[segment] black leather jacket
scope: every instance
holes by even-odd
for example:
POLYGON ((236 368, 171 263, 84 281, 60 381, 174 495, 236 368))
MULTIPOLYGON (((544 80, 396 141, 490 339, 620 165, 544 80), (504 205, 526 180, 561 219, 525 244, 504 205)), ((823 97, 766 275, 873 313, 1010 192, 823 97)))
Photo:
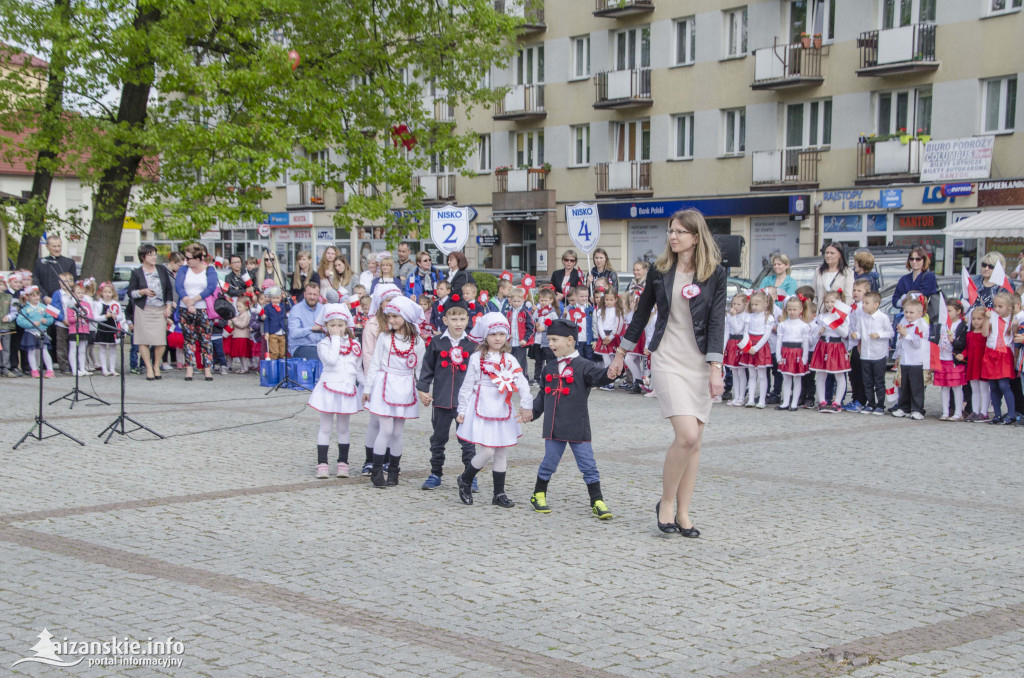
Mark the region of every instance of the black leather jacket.
MULTIPOLYGON (((722 265, 717 265, 711 276, 705 281, 695 281, 701 292, 690 300, 690 309, 695 337, 698 348, 705 356, 705 362, 721 362, 723 358, 727 274, 722 265)), ((649 320, 652 309, 656 306, 658 313, 652 340, 646 348, 653 353, 657 348, 665 331, 669 319, 672 288, 675 274, 675 267, 663 274, 653 266, 648 273, 646 285, 639 299, 631 322, 620 345, 627 350, 634 348, 649 320)))

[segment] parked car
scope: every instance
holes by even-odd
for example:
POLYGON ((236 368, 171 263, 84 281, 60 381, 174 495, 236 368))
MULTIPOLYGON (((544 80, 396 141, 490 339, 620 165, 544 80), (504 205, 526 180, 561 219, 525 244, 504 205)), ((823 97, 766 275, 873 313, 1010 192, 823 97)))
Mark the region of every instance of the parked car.
MULTIPOLYGON (((510 269, 497 269, 485 268, 483 269, 469 269, 469 273, 485 273, 493 276, 499 278, 502 272, 510 269)), ((519 285, 526 274, 526 272, 522 270, 509 270, 512 274, 512 281, 513 285, 519 285)), ((535 276, 538 280, 539 283, 547 279, 540 276, 535 276)))
MULTIPOLYGON (((727 286, 727 299, 730 299, 742 289, 750 289, 753 284, 751 280, 737 277, 729 276, 727 286)), ((628 289, 634 278, 631 273, 618 273, 619 286, 619 290, 624 291, 628 289)))
POLYGON ((132 271, 137 267, 126 265, 115 265, 111 280, 111 282, 117 294, 118 298, 121 302, 125 301, 127 293, 127 289, 132 271))
MULTIPOLYGON (((857 251, 870 251, 875 257, 875 270, 879 273, 880 281, 880 288, 897 282, 900 277, 907 273, 906 263, 910 248, 895 248, 865 247, 852 251, 848 251, 848 264, 853 267, 853 254, 857 251)), ((813 284, 814 270, 822 265, 823 259, 821 255, 813 257, 791 258, 791 269, 790 274, 797 282, 798 286, 813 284)), ((760 287, 764 278, 774 272, 769 261, 764 266, 753 282, 755 289, 760 287)))

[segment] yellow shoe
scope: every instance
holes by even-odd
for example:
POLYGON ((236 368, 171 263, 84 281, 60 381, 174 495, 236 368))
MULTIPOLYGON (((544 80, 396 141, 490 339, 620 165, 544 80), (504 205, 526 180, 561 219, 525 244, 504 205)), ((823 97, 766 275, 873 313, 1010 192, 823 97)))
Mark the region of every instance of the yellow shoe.
POLYGON ((550 513, 551 511, 546 502, 546 496, 544 492, 535 492, 531 497, 530 502, 536 512, 546 514, 550 513))
POLYGON ((613 518, 613 514, 612 513, 603 500, 597 500, 593 503, 592 510, 593 514, 601 520, 605 520, 613 518))

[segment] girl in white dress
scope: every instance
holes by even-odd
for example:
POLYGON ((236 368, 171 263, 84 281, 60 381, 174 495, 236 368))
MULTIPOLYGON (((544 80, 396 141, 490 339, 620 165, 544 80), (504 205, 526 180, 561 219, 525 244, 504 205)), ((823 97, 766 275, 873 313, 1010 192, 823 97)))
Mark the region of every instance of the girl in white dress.
POLYGON ((515 445, 522 432, 519 423, 523 421, 522 411, 532 409, 532 399, 529 383, 520 365, 512 355, 508 339, 511 331, 508 319, 497 311, 482 315, 473 328, 483 338, 477 351, 472 355, 464 381, 460 390, 457 422, 460 426, 457 431, 458 438, 476 444, 476 454, 458 478, 459 495, 464 504, 473 504, 471 485, 476 475, 489 460, 493 459, 494 494, 492 504, 507 508, 515 506, 505 494, 505 480, 507 465, 507 448, 515 445), (511 400, 517 392, 519 396, 519 413, 515 409, 511 400))
POLYGON ((425 345, 416 328, 423 318, 423 310, 415 301, 399 295, 387 302, 382 308, 388 325, 381 328, 365 380, 371 385, 371 392, 362 397, 369 411, 379 418, 379 430, 373 448, 373 462, 370 479, 376 488, 398 485, 405 419, 419 418, 419 407, 415 384, 425 351, 425 345), (383 469, 385 452, 389 448, 391 456, 386 482, 383 469))
POLYGON ((344 304, 329 304, 324 307, 323 320, 327 336, 317 344, 318 357, 323 365, 321 376, 308 401, 308 405, 320 413, 320 424, 317 443, 317 462, 316 477, 321 480, 329 477, 328 452, 332 432, 336 430, 338 445, 338 459, 336 475, 340 478, 349 477, 348 458, 350 443, 349 418, 363 409, 361 394, 364 384, 360 345, 355 339, 351 329, 351 314, 344 304))

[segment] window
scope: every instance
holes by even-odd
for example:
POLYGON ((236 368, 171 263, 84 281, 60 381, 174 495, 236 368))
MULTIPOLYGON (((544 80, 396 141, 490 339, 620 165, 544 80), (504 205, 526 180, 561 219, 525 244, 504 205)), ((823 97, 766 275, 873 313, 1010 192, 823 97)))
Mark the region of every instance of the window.
POLYGON ((936 0, 883 0, 881 7, 882 12, 881 25, 883 29, 889 29, 907 26, 916 23, 935 22, 936 0))
POLYGON ((637 120, 633 121, 615 122, 613 128, 614 135, 613 142, 613 151, 616 161, 620 162, 629 161, 650 161, 650 120, 637 120))
POLYGON ((544 45, 529 47, 518 50, 514 62, 515 85, 543 84, 544 80, 544 45))
POLYGON ((724 138, 724 155, 739 155, 745 153, 745 109, 723 110, 724 138))
POLYGON ((727 57, 733 57, 742 56, 747 53, 747 7, 724 11, 725 22, 727 57))
POLYGON ((615 45, 615 59, 616 71, 629 70, 637 68, 650 68, 650 27, 644 27, 620 31, 616 34, 615 45))
POLYGON ((486 89, 491 89, 492 85, 491 74, 490 68, 487 68, 482 77, 480 83, 481 88, 486 89))
POLYGON ((538 167, 544 164, 544 134, 542 130, 535 131, 519 132, 514 135, 514 153, 517 167, 538 167))
POLYGON ((590 35, 572 38, 573 52, 572 79, 581 79, 589 77, 591 72, 590 67, 590 35))
POLYGON ((931 134, 932 102, 932 92, 929 87, 915 90, 901 90, 878 93, 878 106, 877 131, 879 137, 900 134, 903 130, 911 134, 919 131, 924 134, 931 134))
POLYGON ((814 35, 820 33, 825 41, 834 40, 835 28, 836 0, 828 0, 824 2, 816 2, 812 0, 789 0, 789 43, 794 44, 801 41, 802 34, 814 35))
POLYGON ((1015 125, 1015 113, 1017 93, 1017 76, 1001 78, 983 81, 982 114, 983 127, 981 131, 994 133, 1013 132, 1015 125))
POLYGON ((454 168, 450 164, 446 163, 446 159, 444 154, 430 154, 430 164, 429 173, 433 175, 450 174, 454 172, 454 168))
POLYGON ((673 157, 677 159, 692 159, 693 155, 694 137, 694 117, 693 113, 686 113, 673 116, 674 150, 673 157))
POLYGON ((813 148, 831 145, 831 131, 832 103, 830 99, 822 100, 791 104, 787 105, 786 116, 786 123, 785 148, 813 148))
POLYGON ((571 165, 576 166, 585 166, 590 164, 590 124, 571 126, 571 134, 573 146, 571 161, 571 165))
POLYGON ((990 0, 990 14, 996 14, 1009 12, 1021 9, 1024 4, 1024 0, 990 0))
POLYGON ((695 59, 695 22, 694 17, 683 18, 676 20, 674 24, 675 28, 675 65, 686 65, 694 63, 695 59))
POLYGON ((492 170, 491 157, 491 134, 481 134, 478 138, 477 152, 478 166, 478 171, 485 172, 492 170))

